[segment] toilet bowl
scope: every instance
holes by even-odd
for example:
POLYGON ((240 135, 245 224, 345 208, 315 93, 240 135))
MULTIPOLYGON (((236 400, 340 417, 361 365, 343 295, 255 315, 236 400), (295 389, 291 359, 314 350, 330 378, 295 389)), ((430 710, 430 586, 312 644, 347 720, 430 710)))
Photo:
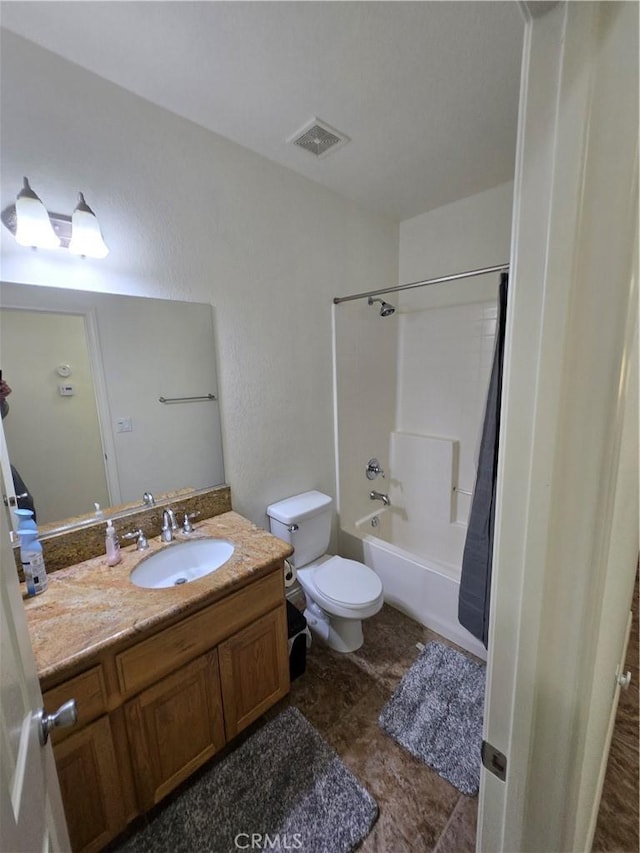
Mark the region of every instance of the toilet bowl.
POLYGON ((326 555, 321 559, 298 571, 298 579, 305 593, 307 604, 305 616, 312 632, 319 636, 333 649, 343 652, 356 651, 363 643, 362 620, 377 614, 383 605, 382 583, 377 575, 362 563, 337 556, 326 555))
POLYGON ((383 594, 382 583, 374 571, 360 562, 324 553, 329 544, 331 525, 331 498, 317 491, 310 491, 270 505, 267 509, 272 533, 290 543, 295 549, 290 561, 297 571, 297 576, 306 598, 305 616, 312 633, 338 652, 353 652, 363 644, 362 620, 376 614, 383 607, 383 594))

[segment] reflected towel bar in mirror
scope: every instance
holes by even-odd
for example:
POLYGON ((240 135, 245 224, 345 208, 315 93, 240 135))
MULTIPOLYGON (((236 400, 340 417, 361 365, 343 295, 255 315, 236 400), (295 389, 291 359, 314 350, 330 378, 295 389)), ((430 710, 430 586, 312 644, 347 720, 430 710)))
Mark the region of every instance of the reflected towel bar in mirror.
POLYGON ((206 395, 187 397, 171 398, 159 397, 159 402, 164 404, 185 402, 204 401, 210 400, 214 401, 218 398, 214 395, 210 393, 206 395))

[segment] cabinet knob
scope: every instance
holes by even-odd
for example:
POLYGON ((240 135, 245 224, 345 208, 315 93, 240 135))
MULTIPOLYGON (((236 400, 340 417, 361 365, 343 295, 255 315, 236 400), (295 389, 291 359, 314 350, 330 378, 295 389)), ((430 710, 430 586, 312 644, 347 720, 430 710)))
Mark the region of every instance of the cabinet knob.
POLYGON ((50 732, 57 727, 71 727, 77 722, 78 716, 76 701, 75 699, 71 699, 61 705, 55 713, 48 715, 43 707, 38 713, 40 745, 44 746, 47 743, 50 732))

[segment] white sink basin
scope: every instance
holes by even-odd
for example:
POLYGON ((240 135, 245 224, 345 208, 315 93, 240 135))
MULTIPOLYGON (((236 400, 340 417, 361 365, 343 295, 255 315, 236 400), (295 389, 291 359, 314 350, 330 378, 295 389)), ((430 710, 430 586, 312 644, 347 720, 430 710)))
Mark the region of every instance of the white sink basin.
POLYGON ((145 559, 130 573, 130 581, 136 586, 156 589, 180 585, 198 579, 211 573, 226 563, 234 552, 234 544, 224 539, 198 539, 169 545, 145 559))

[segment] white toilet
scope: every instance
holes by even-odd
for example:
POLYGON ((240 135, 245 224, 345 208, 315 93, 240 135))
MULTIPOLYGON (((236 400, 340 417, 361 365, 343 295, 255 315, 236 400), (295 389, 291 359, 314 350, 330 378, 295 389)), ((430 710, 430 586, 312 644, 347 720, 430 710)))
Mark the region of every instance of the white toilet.
POLYGON ((326 554, 331 535, 332 498, 317 491, 309 491, 269 505, 267 509, 272 534, 290 543, 295 550, 289 561, 296 570, 298 579, 305 593, 307 606, 304 614, 311 631, 338 652, 353 652, 363 644, 361 620, 373 616, 381 609, 383 602, 382 584, 375 572, 360 562, 326 554))

